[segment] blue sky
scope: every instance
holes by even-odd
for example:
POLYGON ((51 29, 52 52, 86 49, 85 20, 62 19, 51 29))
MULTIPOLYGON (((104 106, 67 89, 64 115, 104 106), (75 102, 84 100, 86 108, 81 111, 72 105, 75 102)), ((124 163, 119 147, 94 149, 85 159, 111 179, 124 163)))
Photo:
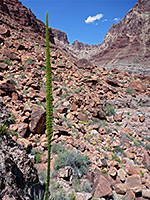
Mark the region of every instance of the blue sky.
POLYGON ((50 27, 59 29, 63 31, 67 34, 69 42, 72 44, 73 41, 78 40, 85 43, 90 44, 99 44, 103 41, 104 37, 109 29, 113 23, 116 23, 122 19, 135 4, 138 0, 20 0, 22 4, 31 9, 34 14, 35 14, 37 18, 45 22, 45 16, 47 11, 49 11, 49 25, 50 27))

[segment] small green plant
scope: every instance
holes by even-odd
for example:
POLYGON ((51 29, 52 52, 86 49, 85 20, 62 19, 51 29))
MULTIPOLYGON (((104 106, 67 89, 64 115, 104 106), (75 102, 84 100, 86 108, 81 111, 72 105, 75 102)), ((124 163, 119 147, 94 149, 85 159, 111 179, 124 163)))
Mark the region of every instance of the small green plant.
POLYGON ((81 121, 79 122, 85 125, 89 124, 87 123, 89 122, 81 121))
POLYGON ((85 141, 87 138, 87 136, 84 136, 85 141))
POLYGON ((19 43, 20 42, 24 40, 21 38, 18 39, 19 43))
POLYGON ((24 70, 24 66, 19 66, 20 71, 21 70, 24 70))
POLYGON ((116 122, 115 124, 116 126, 120 126, 122 125, 118 122, 116 122))
POLYGON ((61 187, 60 183, 52 181, 50 183, 50 187, 51 193, 49 198, 47 199, 50 200, 69 200, 64 191, 62 185, 61 187))
POLYGON ((142 101, 141 103, 140 101, 139 106, 144 107, 144 103, 142 101))
POLYGON ((115 153, 120 152, 122 153, 123 151, 121 147, 119 146, 115 147, 113 150, 113 152, 117 152, 115 153))
POLYGON ((69 200, 76 200, 76 197, 74 193, 72 193, 68 195, 69 200))
POLYGON ((119 159, 117 156, 117 154, 113 154, 112 156, 112 160, 114 160, 120 163, 121 163, 120 157, 119 159))
POLYGON ((11 113, 10 117, 8 118, 8 122, 11 124, 15 123, 15 117, 14 113, 11 113))
POLYGON ((105 106, 104 109, 105 107, 105 112, 106 116, 116 115, 114 114, 116 113, 114 108, 111 106, 105 106))
POLYGON ((4 63, 10 66, 12 66, 12 61, 7 59, 4 59, 4 63))
POLYGON ((112 146, 108 146, 107 149, 108 151, 112 151, 113 146, 112 148, 112 146))
POLYGON ((104 169, 102 169, 101 172, 106 175, 109 173, 104 169))
POLYGON ((18 139, 18 132, 13 130, 9 130, 9 134, 13 136, 16 136, 18 139))
POLYGON ((134 140, 134 143, 137 147, 140 146, 140 142, 136 140, 135 142, 134 140))
POLYGON ((27 58, 25 61, 26 64, 31 65, 33 64, 33 60, 31 58, 27 58))
POLYGON ((143 177, 144 175, 144 173, 141 169, 140 172, 143 177))
POLYGON ((0 124, 0 135, 8 135, 8 127, 5 125, 0 124))
POLYGON ((146 150, 149 151, 150 151, 150 144, 147 144, 145 147, 146 150))
POLYGON ((92 145, 94 145, 95 147, 96 143, 95 140, 93 143, 92 141, 92 145))
POLYGON ((40 153, 36 153, 35 155, 35 159, 36 163, 41 163, 42 161, 40 153))
POLYGON ((127 93, 131 95, 134 93, 135 93, 131 88, 127 88, 126 90, 126 94, 127 93))

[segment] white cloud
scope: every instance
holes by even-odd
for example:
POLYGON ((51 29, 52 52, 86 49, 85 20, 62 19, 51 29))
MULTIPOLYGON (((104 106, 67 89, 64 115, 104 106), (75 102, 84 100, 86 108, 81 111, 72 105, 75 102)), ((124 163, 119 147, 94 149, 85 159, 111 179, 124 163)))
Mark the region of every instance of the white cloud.
POLYGON ((105 19, 101 22, 105 22, 109 20, 108 19, 105 19))
POLYGON ((118 22, 120 21, 120 18, 114 18, 113 21, 118 22))
POLYGON ((90 24, 88 23, 93 23, 94 21, 99 20, 103 17, 103 14, 98 14, 94 16, 89 16, 85 21, 85 23, 90 24))

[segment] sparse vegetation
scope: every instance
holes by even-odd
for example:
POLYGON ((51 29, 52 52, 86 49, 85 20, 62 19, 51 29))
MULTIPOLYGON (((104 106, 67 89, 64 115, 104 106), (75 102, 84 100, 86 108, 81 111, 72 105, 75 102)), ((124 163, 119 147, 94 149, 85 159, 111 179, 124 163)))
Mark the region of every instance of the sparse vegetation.
POLYGON ((54 166, 54 170, 58 171, 60 168, 64 168, 66 166, 71 166, 74 170, 77 177, 81 177, 88 172, 89 166, 91 162, 90 163, 90 159, 87 155, 83 155, 77 152, 78 153, 68 151, 66 148, 64 151, 59 153, 55 160, 54 166))
POLYGON ((131 95, 134 93, 135 93, 131 88, 127 88, 126 90, 126 94, 127 93, 131 95))
POLYGON ((12 66, 12 61, 7 59, 4 59, 4 63, 10 66, 12 66))
POLYGON ((104 109, 105 107, 105 112, 106 116, 116 115, 114 114, 116 113, 114 107, 110 106, 105 106, 104 109))

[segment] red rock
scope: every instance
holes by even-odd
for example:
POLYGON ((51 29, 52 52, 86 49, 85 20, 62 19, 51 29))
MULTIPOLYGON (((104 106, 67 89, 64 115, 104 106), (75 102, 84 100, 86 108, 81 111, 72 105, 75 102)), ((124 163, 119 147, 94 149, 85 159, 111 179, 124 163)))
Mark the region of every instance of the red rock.
POLYGON ((8 80, 0 81, 0 89, 6 92, 15 92, 16 90, 15 86, 13 82, 11 80, 7 79, 8 80))
POLYGON ((17 141, 18 144, 23 145, 24 145, 25 148, 28 148, 32 146, 31 144, 27 139, 23 138, 18 138, 17 141))
POLYGON ((46 111, 43 109, 38 107, 34 107, 31 114, 31 121, 29 125, 30 129, 31 132, 40 134, 44 132, 46 128, 46 111))
POLYGON ((115 167, 111 167, 109 171, 109 175, 113 177, 115 177, 117 174, 117 169, 115 167))
POLYGON ((131 176, 129 176, 127 177, 125 185, 127 190, 131 190, 136 193, 143 191, 142 190, 142 185, 140 177, 140 175, 135 174, 131 176))
POLYGON ((146 118, 143 114, 142 116, 139 116, 139 120, 140 122, 144 122, 146 118))
POLYGON ((101 174, 103 173, 99 173, 99 170, 96 170, 96 175, 94 179, 94 182, 92 190, 92 196, 96 198, 102 198, 100 197, 110 196, 112 195, 112 191, 111 186, 109 182, 104 176, 104 175, 101 174))
POLYGON ((126 193, 126 189, 124 185, 125 184, 120 183, 119 184, 115 184, 114 187, 115 190, 117 194, 125 194, 126 193))
POLYGON ((87 115, 83 114, 85 113, 79 112, 78 116, 76 117, 80 120, 86 122, 88 122, 88 119, 87 115))
POLYGON ((138 172, 136 168, 131 165, 130 166, 128 169, 127 173, 130 175, 136 174, 141 175, 140 172, 138 172))
POLYGON ((120 180, 124 182, 126 179, 127 174, 124 169, 120 168, 118 171, 118 176, 120 180))
POLYGON ((123 113, 119 114, 114 117, 114 121, 118 122, 122 122, 122 114, 123 113))
POLYGON ((22 123, 18 124, 18 132, 21 137, 26 137, 27 135, 26 136, 28 129, 28 124, 26 123, 22 123))
POLYGON ((78 107, 78 105, 74 103, 73 104, 70 109, 70 111, 76 111, 78 107))
POLYGON ((139 92, 146 92, 146 88, 147 89, 145 85, 139 80, 134 80, 130 82, 128 86, 128 88, 130 88, 139 92))
POLYGON ((0 35, 6 36, 9 37, 10 35, 10 30, 5 27, 1 25, 0 28, 0 35))
POLYGON ((146 168, 150 171, 150 157, 146 150, 142 150, 144 151, 144 154, 142 162, 146 168))
POLYGON ((62 113, 66 113, 68 109, 68 107, 64 107, 60 106, 57 108, 57 112, 62 113))
POLYGON ((127 190, 125 197, 124 195, 124 200, 135 200, 135 198, 136 198, 134 193, 132 192, 134 191, 129 190, 128 192, 127 190))
POLYGON ((106 81, 107 83, 115 87, 119 87, 119 84, 117 80, 113 78, 107 78, 106 81))

